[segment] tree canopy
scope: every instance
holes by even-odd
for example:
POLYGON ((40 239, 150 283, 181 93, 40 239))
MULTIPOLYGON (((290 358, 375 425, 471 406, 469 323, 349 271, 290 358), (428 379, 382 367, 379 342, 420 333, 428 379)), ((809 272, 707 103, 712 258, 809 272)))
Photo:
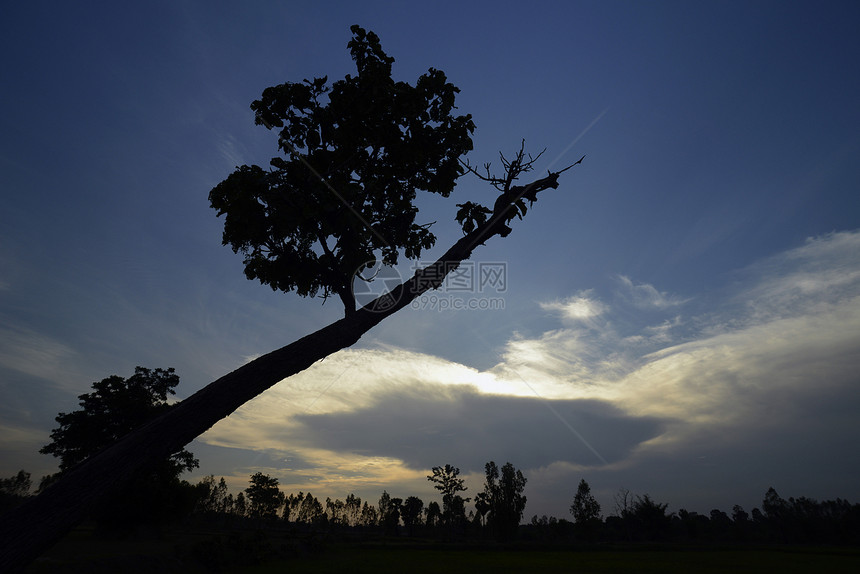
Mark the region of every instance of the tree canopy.
POLYGON ((261 472, 257 472, 250 477, 250 486, 245 489, 246 496, 249 502, 248 509, 250 516, 263 519, 275 517, 285 500, 285 495, 279 490, 279 482, 277 478, 271 477, 261 472))
POLYGON ((479 493, 475 505, 487 513, 489 525, 497 538, 506 540, 514 538, 525 507, 527 499, 523 492, 527 481, 522 472, 518 470, 508 461, 500 470, 493 460, 485 464, 485 483, 483 492, 479 493))
POLYGON ((279 131, 278 147, 285 157, 272 158, 268 171, 256 165, 239 167, 208 196, 212 207, 225 217, 223 243, 244 255, 245 275, 284 292, 294 291, 301 296, 339 296, 348 314, 355 310, 354 280, 373 280, 368 274, 376 264, 395 265, 402 250, 407 258, 416 259, 436 242, 429 223, 416 223, 417 208, 414 204, 417 189, 448 197, 465 169, 459 158, 472 148, 471 134, 475 127, 470 115, 454 115, 456 88, 441 71, 432 68, 412 84, 392 79, 393 58, 384 53, 377 35, 354 25, 348 47, 357 72, 329 85, 326 76, 298 83, 290 82, 267 88, 251 106, 257 124, 279 131))
MULTIPOLYGON (((159 415, 174 408, 167 400, 180 381, 173 368, 153 370, 137 366, 133 376, 126 378, 114 375, 92 384, 93 391, 79 396, 81 409, 67 413, 61 413, 55 418, 60 426, 51 432, 51 442, 39 451, 44 454, 50 454, 60 458, 60 474, 67 474, 80 464, 159 415)), ((196 468, 199 463, 188 450, 181 448, 162 458, 152 460, 125 485, 113 485, 103 502, 93 506, 89 511, 100 528, 119 534, 141 523, 158 523, 169 519, 187 503, 187 494, 179 478, 182 472, 196 468)), ((46 477, 45 484, 52 484, 58 477, 46 477)))
MULTIPOLYGON (((180 379, 173 368, 153 370, 138 366, 132 376, 126 379, 117 375, 110 376, 92 384, 93 391, 79 396, 81 409, 67 413, 59 413, 55 420, 61 425, 52 431, 50 443, 39 451, 60 458, 60 470, 64 472, 160 414, 172 408, 168 401, 168 395, 174 394, 180 379)), ((198 466, 198 462, 189 451, 182 449, 170 455, 158 472, 176 477, 184 470, 191 470, 198 466)))
POLYGON ((432 475, 428 475, 427 479, 434 483, 434 488, 442 492, 442 518, 445 523, 452 527, 458 522, 465 520, 465 503, 471 499, 461 497, 458 493, 468 490, 464 485, 465 480, 459 477, 460 469, 447 463, 444 467, 438 466, 432 468, 432 475))
POLYGON ((576 524, 583 525, 596 521, 599 521, 601 508, 600 505, 591 492, 590 485, 583 479, 581 479, 572 503, 570 507, 570 512, 573 516, 576 524))

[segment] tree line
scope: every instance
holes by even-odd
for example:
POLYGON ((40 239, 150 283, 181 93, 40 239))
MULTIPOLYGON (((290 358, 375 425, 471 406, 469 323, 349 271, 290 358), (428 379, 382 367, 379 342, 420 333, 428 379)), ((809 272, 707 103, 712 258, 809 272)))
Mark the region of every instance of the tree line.
MULTIPOLYGON (((842 499, 819 501, 806 497, 783 499, 772 486, 765 494, 760 507, 747 512, 739 505, 734 505, 730 514, 716 508, 705 514, 684 510, 668 512, 668 503, 657 502, 649 495, 634 495, 622 488, 614 495, 615 512, 605 517, 586 480, 581 479, 565 517, 535 515, 524 521, 526 477, 509 462, 500 468, 492 460, 486 464, 484 488, 473 499, 462 495, 467 489, 458 468, 449 465, 434 467, 428 478, 441 495, 441 501, 425 501, 416 496, 396 497, 385 491, 375 503, 351 493, 344 499, 327 497, 323 500, 309 492, 283 493, 277 479, 259 471, 249 477, 249 486, 237 493, 230 492, 225 479, 208 475, 195 484, 182 480, 165 487, 157 496, 130 488, 119 493, 110 509, 95 508, 91 517, 100 533, 116 536, 178 523, 191 526, 262 530, 291 528, 301 532, 396 537, 435 537, 451 541, 485 540, 559 543, 660 542, 860 545, 860 505, 842 499)), ((33 496, 31 475, 22 469, 15 475, 0 480, 0 513, 5 512, 33 496)))

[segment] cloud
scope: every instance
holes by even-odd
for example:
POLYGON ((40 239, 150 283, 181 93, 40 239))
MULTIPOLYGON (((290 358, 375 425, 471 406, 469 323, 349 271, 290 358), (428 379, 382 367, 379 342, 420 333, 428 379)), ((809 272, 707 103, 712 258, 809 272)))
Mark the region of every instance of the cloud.
MULTIPOLYGON (((860 404, 857 388, 860 365, 860 232, 824 236, 742 271, 729 292, 710 296, 712 307, 683 321, 675 312, 682 300, 625 278, 621 302, 610 306, 589 290, 539 307, 557 313, 556 324, 534 337, 515 334, 502 349, 498 364, 484 371, 429 355, 391 347, 342 351, 279 385, 217 425, 203 437, 208 443, 280 453, 303 461, 288 474, 293 483, 338 484, 339 479, 357 487, 386 483, 386 475, 418 488, 424 468, 448 462, 474 472, 487 460, 511 461, 543 483, 561 475, 571 480, 586 472, 610 484, 658 488, 667 475, 690 485, 686 500, 691 500, 721 475, 741 489, 765 489, 778 478, 791 483, 842 486, 845 482, 813 474, 807 461, 848 472, 858 466, 847 453, 860 438, 855 416, 860 404), (641 315, 624 311, 624 324, 613 313, 626 299, 640 302, 641 315)), ((683 505, 686 486, 668 494, 683 505)), ((850 492, 827 492, 819 496, 847 496, 850 492)))
POLYGON ((43 430, 19 425, 0 423, 0 433, 3 437, 3 447, 25 447, 31 449, 36 445, 35 450, 41 447, 45 440, 45 434, 43 430))
POLYGON ((592 290, 587 290, 566 299, 543 303, 539 303, 540 307, 545 310, 559 312, 563 318, 573 321, 581 321, 588 324, 592 319, 604 313, 608 310, 607 306, 598 300, 591 297, 592 290))
POLYGON ((350 412, 296 416, 304 438, 318 447, 370 457, 393 457, 418 470, 452 461, 468 470, 480 470, 487 460, 510 460, 525 468, 537 468, 562 460, 581 466, 590 466, 621 461, 639 445, 661 433, 662 421, 652 417, 631 417, 606 402, 587 400, 559 400, 548 402, 541 399, 483 394, 468 386, 421 385, 416 387, 403 388, 379 397, 369 407, 350 412))
POLYGON ((627 376, 619 385, 619 401, 635 411, 661 415, 685 413, 686 419, 731 422, 767 408, 771 420, 803 395, 819 393, 833 386, 843 387, 857 381, 853 370, 858 361, 856 349, 860 348, 860 296, 795 317, 779 318, 663 349, 646 357, 647 363, 627 376))
POLYGON ((317 363, 310 368, 278 384, 263 395, 247 403, 228 418, 221 421, 201 437, 206 443, 229 447, 247 447, 284 449, 284 433, 296 424, 296 416, 304 414, 346 413, 371 406, 380 396, 400 388, 408 388, 424 384, 451 385, 470 385, 486 392, 509 393, 523 386, 496 379, 493 375, 433 356, 389 347, 384 349, 349 349, 338 352, 317 363))
POLYGON ((635 306, 642 309, 665 309, 682 305, 690 299, 683 299, 665 292, 658 291, 655 287, 649 284, 634 284, 631 279, 622 275, 618 275, 618 281, 622 284, 621 295, 635 306))
POLYGON ((857 294, 860 289, 860 232, 840 232, 814 238, 808 238, 803 246, 769 258, 742 271, 741 279, 745 285, 751 285, 735 295, 734 302, 743 305, 746 318, 754 323, 772 318, 815 313, 818 306, 836 303, 857 294))
POLYGON ((67 362, 72 357, 76 355, 75 351, 66 345, 54 339, 31 330, 12 326, 8 327, 0 327, 0 366, 29 375, 52 381, 62 381, 68 378, 67 362))

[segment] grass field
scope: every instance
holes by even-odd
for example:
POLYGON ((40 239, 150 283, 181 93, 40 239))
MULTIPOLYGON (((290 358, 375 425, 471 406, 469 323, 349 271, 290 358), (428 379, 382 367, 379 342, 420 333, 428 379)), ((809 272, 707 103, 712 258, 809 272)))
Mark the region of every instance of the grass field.
POLYGON ((518 551, 502 550, 426 550, 383 548, 361 549, 352 548, 287 562, 264 565, 243 571, 256 574, 281 572, 302 573, 435 573, 513 572, 642 573, 726 573, 757 573, 768 572, 791 573, 860 573, 860 553, 821 549, 800 551, 770 550, 684 550, 678 549, 644 550, 551 551, 529 550, 518 551))
POLYGON ((771 548, 694 548, 679 545, 645 546, 611 546, 595 549, 544 549, 523 545, 512 548, 481 546, 460 547, 429 541, 422 543, 396 541, 368 543, 321 543, 312 539, 301 541, 280 534, 264 535, 249 533, 233 537, 202 532, 174 532, 160 539, 137 539, 113 541, 96 538, 89 532, 78 529, 28 569, 31 574, 54 572, 85 572, 89 574, 123 572, 179 572, 186 574, 201 572, 232 572, 254 574, 284 573, 416 573, 450 574, 488 571, 495 572, 658 573, 690 572, 703 573, 757 573, 762 572, 797 573, 860 573, 860 548, 775 547, 771 548))

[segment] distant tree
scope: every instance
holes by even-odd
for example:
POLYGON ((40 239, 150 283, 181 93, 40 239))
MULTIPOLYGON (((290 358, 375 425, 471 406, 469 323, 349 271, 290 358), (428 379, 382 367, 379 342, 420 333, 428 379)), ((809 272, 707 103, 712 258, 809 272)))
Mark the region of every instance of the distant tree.
POLYGON ((300 491, 297 495, 290 493, 285 499, 283 514, 283 519, 286 521, 291 521, 298 522, 298 517, 301 505, 304 499, 304 493, 300 491))
POLYGON ((487 521, 495 537, 500 540, 509 540, 515 537, 527 500, 523 493, 527 481, 522 472, 518 470, 509 462, 499 469, 493 460, 485 464, 485 480, 484 489, 480 496, 483 507, 487 508, 487 521))
POLYGON ((586 525, 600 520, 600 505, 592 494, 589 484, 583 479, 580 480, 570 511, 574 518, 574 522, 579 525, 586 525))
POLYGON ((346 513, 346 506, 343 500, 337 499, 332 500, 329 496, 326 500, 325 511, 329 524, 333 526, 339 526, 348 524, 345 513, 346 513))
MULTIPOLYGON (((51 442, 39 451, 44 454, 50 454, 60 459, 60 474, 64 474, 124 436, 156 417, 174 408, 168 401, 180 379, 173 369, 150 369, 136 366, 134 375, 126 378, 115 375, 92 384, 92 392, 79 395, 80 410, 59 414, 56 419, 60 426, 51 432, 51 442)), ((167 457, 153 462, 130 483, 118 486, 106 501, 93 509, 95 518, 105 533, 113 535, 127 532, 140 524, 156 524, 178 518, 177 512, 185 506, 181 501, 190 496, 179 477, 182 472, 198 467, 198 462, 190 452, 184 449, 180 449, 167 457)), ((51 477, 45 482, 55 482, 57 478, 51 477)))
POLYGON ((744 510, 742 506, 738 505, 734 505, 732 511, 732 521, 735 523, 745 523, 749 521, 750 517, 748 513, 744 510))
POLYGON ((633 497, 628 489, 621 487, 614 496, 615 512, 617 516, 623 518, 629 515, 632 509, 633 501, 633 497))
POLYGON ((763 513, 759 508, 755 507, 751 512, 751 516, 752 520, 755 524, 760 525, 764 524, 768 520, 763 513))
POLYGON ((323 505, 308 491, 302 500, 295 521, 304 524, 311 526, 321 526, 326 520, 326 516, 323 505))
POLYGON ((277 289, 308 295, 338 295, 344 304, 346 317, 275 351, 266 354, 215 381, 87 461, 48 490, 0 518, 0 569, 21 568, 81 520, 106 490, 141 474, 142 469, 175 453, 253 397, 337 351, 352 345, 373 327, 437 286, 481 245, 496 236, 507 237, 513 217, 521 216, 541 191, 559 188, 558 176, 577 163, 518 186, 519 178, 534 168, 538 157, 525 156, 522 146, 513 159, 502 158, 504 174, 481 176, 460 157, 471 148, 472 121, 468 116, 453 116, 455 89, 440 71, 431 69, 412 86, 393 81, 390 72, 392 59, 383 52, 377 36, 356 27, 348 46, 358 73, 328 87, 326 78, 273 87, 253 107, 258 124, 280 129, 278 145, 286 157, 271 162, 279 181, 260 168, 244 166, 211 192, 210 204, 225 217, 225 242, 245 255, 247 274, 277 289), (500 191, 491 209, 472 202, 460 203, 456 218, 465 233, 434 262, 416 271, 411 278, 358 309, 349 288, 369 271, 367 262, 393 263, 395 250, 412 259, 434 244, 427 224, 415 225, 414 189, 449 195, 457 178, 469 170, 500 191))
POLYGON ((279 488, 279 482, 277 478, 271 477, 261 472, 257 472, 250 477, 250 486, 245 489, 248 502, 248 515, 253 518, 264 519, 270 519, 276 517, 280 508, 284 502, 285 497, 279 488))
POLYGON ((443 511, 443 520, 446 520, 449 527, 449 533, 452 537, 456 533, 464 528, 468 522, 466 514, 466 509, 465 505, 471 498, 465 498, 459 495, 454 495, 451 499, 447 516, 443 511))
POLYGON ((248 511, 246 498, 244 492, 239 492, 235 498, 234 507, 234 511, 238 516, 242 517, 246 516, 248 511))
POLYGON ((378 525, 379 521, 379 516, 376 507, 365 501, 362 507, 361 516, 361 525, 368 527, 373 527, 378 525))
POLYGON ((655 501, 647 493, 643 496, 636 496, 629 514, 637 528, 639 534, 649 539, 656 539, 666 535, 671 521, 671 515, 667 514, 668 503, 659 503, 655 501))
MULTIPOLYGON (((180 379, 173 368, 153 370, 137 366, 132 377, 126 378, 115 375, 92 384, 93 391, 79 396, 81 409, 68 413, 60 413, 55 420, 61 425, 51 432, 51 443, 39 449, 42 454, 50 454, 60 459, 60 470, 64 472, 123 437, 138 427, 174 407, 168 401, 168 396, 174 394, 180 379)), ((195 469, 199 463, 188 450, 179 449, 164 460, 153 463, 154 472, 170 477, 178 477, 182 471, 195 469)))
POLYGON ((435 501, 431 501, 427 506, 425 510, 425 523, 427 527, 437 527, 442 518, 442 513, 439 504, 435 501))
POLYGON ((424 504, 422 500, 415 496, 408 496, 401 507, 401 517, 410 537, 414 534, 414 530, 416 526, 420 525, 424 504))
POLYGON ((228 491, 225 479, 222 476, 217 484, 213 475, 209 475, 200 480, 196 486, 197 494, 196 512, 207 514, 219 514, 226 513, 228 491))
POLYGON ((432 468, 432 475, 427 476, 428 480, 434 483, 434 488, 442 492, 442 519, 448 527, 453 528, 465 522, 465 503, 471 499, 461 497, 458 493, 468 490, 464 485, 464 479, 459 478, 460 469, 447 463, 444 467, 438 466, 432 468))
POLYGON ((21 469, 17 474, 9 478, 0 479, 0 513, 3 513, 21 504, 30 494, 30 490, 32 486, 31 474, 21 469))
POLYGON ((346 499, 345 504, 345 515, 346 521, 349 526, 356 526, 360 524, 361 520, 361 498, 356 496, 353 494, 349 494, 346 499))
POLYGON ((530 525, 529 537, 541 540, 565 540, 569 539, 575 525, 565 519, 557 519, 556 517, 544 515, 540 516, 534 515, 530 521, 530 525))
POLYGON ((11 496, 23 498, 29 495, 32 485, 31 474, 21 469, 17 474, 9 478, 0 479, 0 493, 11 496))
POLYGON ((379 523, 387 534, 396 534, 399 526, 401 515, 401 508, 403 500, 400 498, 394 498, 389 495, 386 490, 383 493, 379 500, 377 508, 378 510, 378 519, 379 523))
POLYGON ((765 516, 770 520, 780 520, 784 519, 788 511, 788 503, 783 499, 779 495, 773 487, 769 487, 763 500, 762 507, 765 516))
POLYGON ((46 475, 41 478, 38 486, 37 493, 41 493, 42 492, 57 481, 60 477, 61 473, 58 472, 46 475))
POLYGON ((601 518, 600 513, 601 509, 600 505, 591 492, 591 488, 585 479, 581 479, 572 503, 569 510, 573 517, 576 528, 579 535, 588 540, 593 539, 596 535, 601 522, 601 518))
POLYGON ((710 520, 710 525, 711 537, 714 539, 726 539, 731 533, 733 524, 732 521, 726 513, 718 509, 712 509, 709 514, 710 520))
POLYGON ((484 492, 476 493, 474 504, 475 504, 475 516, 476 524, 482 527, 486 526, 486 517, 492 507, 488 494, 484 492))
POLYGON ((707 535, 711 530, 711 526, 709 518, 694 511, 688 511, 682 508, 678 512, 679 527, 689 540, 697 540, 707 535))

